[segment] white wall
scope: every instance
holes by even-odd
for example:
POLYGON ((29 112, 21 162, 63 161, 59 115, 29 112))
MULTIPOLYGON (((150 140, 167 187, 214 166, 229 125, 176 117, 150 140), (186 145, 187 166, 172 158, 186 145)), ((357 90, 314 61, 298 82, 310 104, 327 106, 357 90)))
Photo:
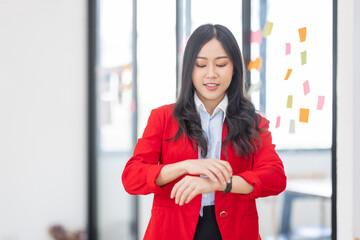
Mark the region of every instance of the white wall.
POLYGON ((360 123, 360 86, 360 75, 359 71, 360 63, 360 17, 360 1, 354 1, 354 25, 355 23, 354 32, 354 42, 358 44, 354 44, 354 52, 356 53, 354 56, 355 71, 354 72, 354 87, 353 91, 355 96, 354 97, 354 110, 355 114, 354 137, 354 147, 355 145, 354 154, 354 178, 354 225, 354 236, 359 237, 360 239, 360 185, 359 187, 360 179, 360 123))
POLYGON ((360 134, 359 129, 359 115, 360 103, 358 95, 360 91, 359 80, 359 56, 360 52, 359 43, 359 31, 360 25, 359 18, 355 16, 358 15, 360 10, 358 0, 342 0, 338 2, 338 31, 337 88, 337 169, 338 173, 337 178, 338 179, 337 186, 337 221, 338 225, 337 234, 338 239, 352 239, 359 237, 359 205, 360 200, 358 183, 359 179, 358 175, 360 171, 359 166, 359 138, 360 134))
POLYGON ((59 0, 0 0, 0 170, 0 240, 36 240, 51 239, 46 230, 52 224, 62 224, 70 230, 84 228, 86 223, 86 58, 86 1, 59 0))
MULTIPOLYGON (((165 104, 169 104, 175 102, 176 88, 176 29, 176 19, 174 15, 176 6, 175 1, 154 0, 150 1, 146 0, 138 0, 137 6, 138 26, 138 92, 138 137, 141 137, 148 120, 151 110, 165 104), (166 9, 154 15, 149 9, 166 9)), ((151 214, 151 209, 153 201, 153 194, 143 195, 139 197, 139 238, 142 239, 145 233, 151 214)))

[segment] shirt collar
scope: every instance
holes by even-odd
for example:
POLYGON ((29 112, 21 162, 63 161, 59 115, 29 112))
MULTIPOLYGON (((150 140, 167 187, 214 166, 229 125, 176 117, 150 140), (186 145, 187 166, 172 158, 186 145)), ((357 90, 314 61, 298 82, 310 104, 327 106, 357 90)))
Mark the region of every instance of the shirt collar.
MULTIPOLYGON (((222 110, 224 114, 223 117, 223 121, 225 120, 227 107, 228 105, 228 98, 226 94, 222 100, 215 109, 213 113, 213 115, 217 113, 220 110, 222 110)), ((204 105, 196 93, 195 91, 194 93, 194 100, 197 112, 199 113, 200 109, 206 112, 206 109, 204 105)))

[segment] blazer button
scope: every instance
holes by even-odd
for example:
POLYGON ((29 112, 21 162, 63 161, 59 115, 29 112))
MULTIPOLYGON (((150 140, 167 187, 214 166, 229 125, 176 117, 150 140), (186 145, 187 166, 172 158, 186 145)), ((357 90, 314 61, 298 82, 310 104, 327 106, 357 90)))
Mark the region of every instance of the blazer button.
POLYGON ((220 214, 221 219, 222 218, 226 218, 228 215, 229 214, 225 211, 222 211, 220 214))

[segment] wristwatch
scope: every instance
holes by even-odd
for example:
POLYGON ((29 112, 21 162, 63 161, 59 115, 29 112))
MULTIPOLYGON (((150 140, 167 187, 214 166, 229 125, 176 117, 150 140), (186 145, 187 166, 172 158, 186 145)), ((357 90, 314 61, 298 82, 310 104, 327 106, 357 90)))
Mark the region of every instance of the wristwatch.
POLYGON ((221 191, 223 193, 227 193, 231 192, 232 186, 232 175, 230 178, 230 183, 227 183, 226 186, 225 190, 221 191))

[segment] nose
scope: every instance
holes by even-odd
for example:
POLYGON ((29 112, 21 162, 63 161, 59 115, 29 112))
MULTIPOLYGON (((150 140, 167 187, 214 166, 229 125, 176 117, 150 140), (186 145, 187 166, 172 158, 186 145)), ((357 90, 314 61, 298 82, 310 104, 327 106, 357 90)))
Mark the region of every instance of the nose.
POLYGON ((211 65, 209 65, 207 69, 206 76, 208 78, 213 78, 217 76, 217 75, 216 71, 215 66, 211 65))

